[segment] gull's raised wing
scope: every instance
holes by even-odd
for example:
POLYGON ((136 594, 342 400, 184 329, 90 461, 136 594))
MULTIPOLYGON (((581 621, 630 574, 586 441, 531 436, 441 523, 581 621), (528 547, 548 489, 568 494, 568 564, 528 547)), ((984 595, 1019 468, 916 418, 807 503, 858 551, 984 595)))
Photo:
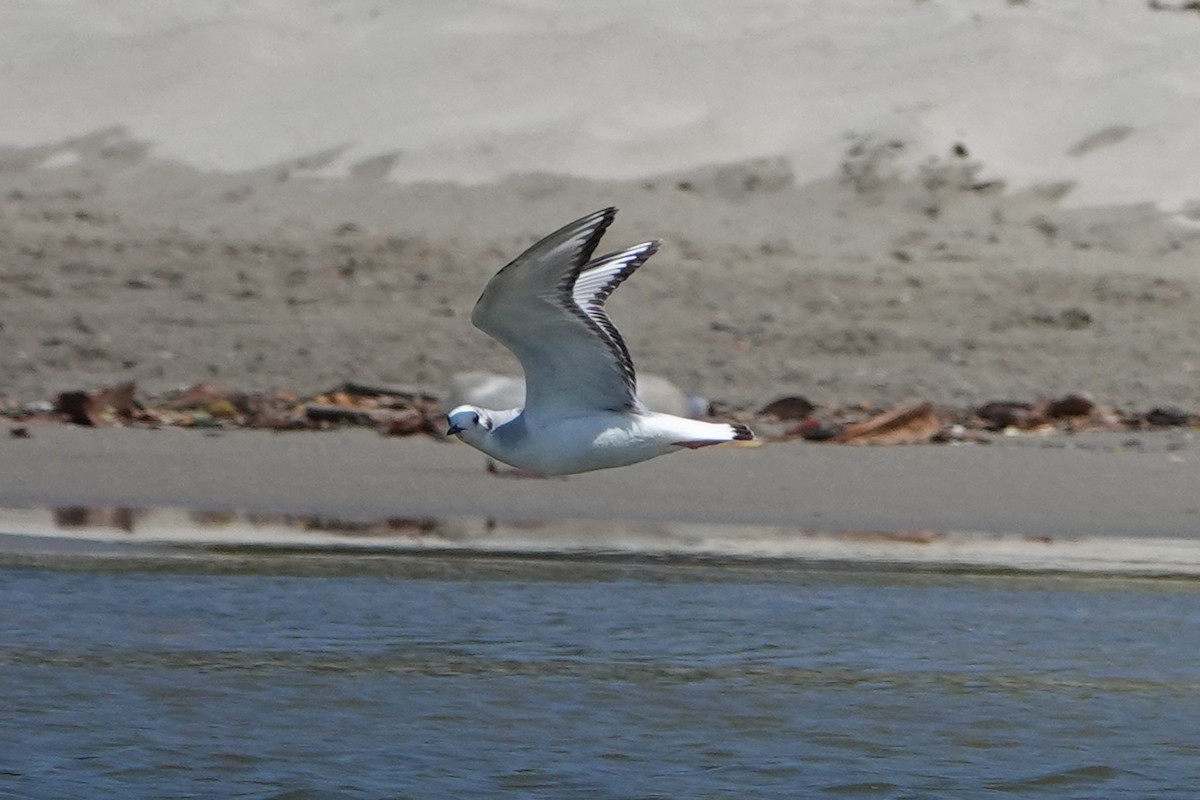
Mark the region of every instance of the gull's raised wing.
POLYGON ((472 323, 513 351, 524 368, 526 384, 525 414, 531 421, 562 419, 603 410, 622 411, 640 409, 632 360, 618 331, 604 311, 604 302, 621 282, 657 250, 658 242, 647 242, 589 261, 590 257, 617 210, 609 208, 588 215, 547 236, 498 272, 489 282, 471 314, 472 323))

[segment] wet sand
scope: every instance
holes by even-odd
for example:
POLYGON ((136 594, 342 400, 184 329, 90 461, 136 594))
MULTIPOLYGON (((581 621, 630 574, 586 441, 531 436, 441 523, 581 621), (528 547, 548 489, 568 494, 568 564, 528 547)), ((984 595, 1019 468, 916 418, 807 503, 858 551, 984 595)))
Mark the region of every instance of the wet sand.
POLYGON ((1006 440, 990 445, 879 448, 788 443, 749 449, 718 448, 666 457, 629 468, 548 480, 503 478, 485 473, 483 457, 466 446, 423 438, 389 439, 361 431, 313 434, 227 433, 213 435, 190 431, 95 430, 47 426, 34 428, 31 439, 5 439, 0 451, 0 505, 172 507, 338 515, 347 518, 444 518, 464 515, 511 521, 581 519, 621 522, 672 522, 784 526, 813 531, 955 531, 1013 533, 1033 537, 1105 536, 1194 538, 1200 530, 1200 447, 1190 434, 1099 434, 1006 440))

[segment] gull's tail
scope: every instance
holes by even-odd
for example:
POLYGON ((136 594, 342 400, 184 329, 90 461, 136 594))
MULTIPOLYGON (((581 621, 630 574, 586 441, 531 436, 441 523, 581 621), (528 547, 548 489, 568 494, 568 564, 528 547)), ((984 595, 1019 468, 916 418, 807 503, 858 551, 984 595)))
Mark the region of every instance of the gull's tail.
POLYGON ((730 423, 728 427, 732 429, 732 440, 741 441, 755 440, 754 434, 750 428, 744 424, 740 423, 730 423))
POLYGON ((735 441, 749 441, 756 438, 750 428, 740 423, 713 423, 691 420, 679 420, 685 423, 680 430, 681 438, 672 443, 676 446, 693 449, 735 441))

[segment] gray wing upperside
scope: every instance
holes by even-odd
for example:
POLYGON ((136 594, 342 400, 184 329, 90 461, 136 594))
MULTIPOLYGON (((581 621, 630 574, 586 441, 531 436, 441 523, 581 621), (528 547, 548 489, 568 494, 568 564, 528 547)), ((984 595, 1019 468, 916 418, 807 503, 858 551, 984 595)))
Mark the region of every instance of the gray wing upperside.
POLYGON ((641 410, 636 394, 636 373, 627 348, 619 332, 605 312, 604 303, 614 290, 657 250, 658 242, 647 242, 592 260, 588 260, 616 212, 610 208, 588 215, 547 236, 498 272, 490 281, 472 312, 473 323, 512 351, 521 363, 526 377, 526 416, 532 419, 552 419, 609 410, 641 410))

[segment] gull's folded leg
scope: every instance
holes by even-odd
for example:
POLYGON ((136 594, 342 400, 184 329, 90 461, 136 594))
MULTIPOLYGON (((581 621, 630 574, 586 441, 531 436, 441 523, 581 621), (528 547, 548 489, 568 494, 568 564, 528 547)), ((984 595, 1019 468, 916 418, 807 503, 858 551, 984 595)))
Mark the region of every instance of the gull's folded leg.
POLYGON ((500 469, 492 459, 488 458, 486 461, 486 472, 491 475, 502 478, 541 479, 545 480, 553 477, 561 480, 566 480, 565 476, 550 476, 530 471, 513 468, 500 469))

